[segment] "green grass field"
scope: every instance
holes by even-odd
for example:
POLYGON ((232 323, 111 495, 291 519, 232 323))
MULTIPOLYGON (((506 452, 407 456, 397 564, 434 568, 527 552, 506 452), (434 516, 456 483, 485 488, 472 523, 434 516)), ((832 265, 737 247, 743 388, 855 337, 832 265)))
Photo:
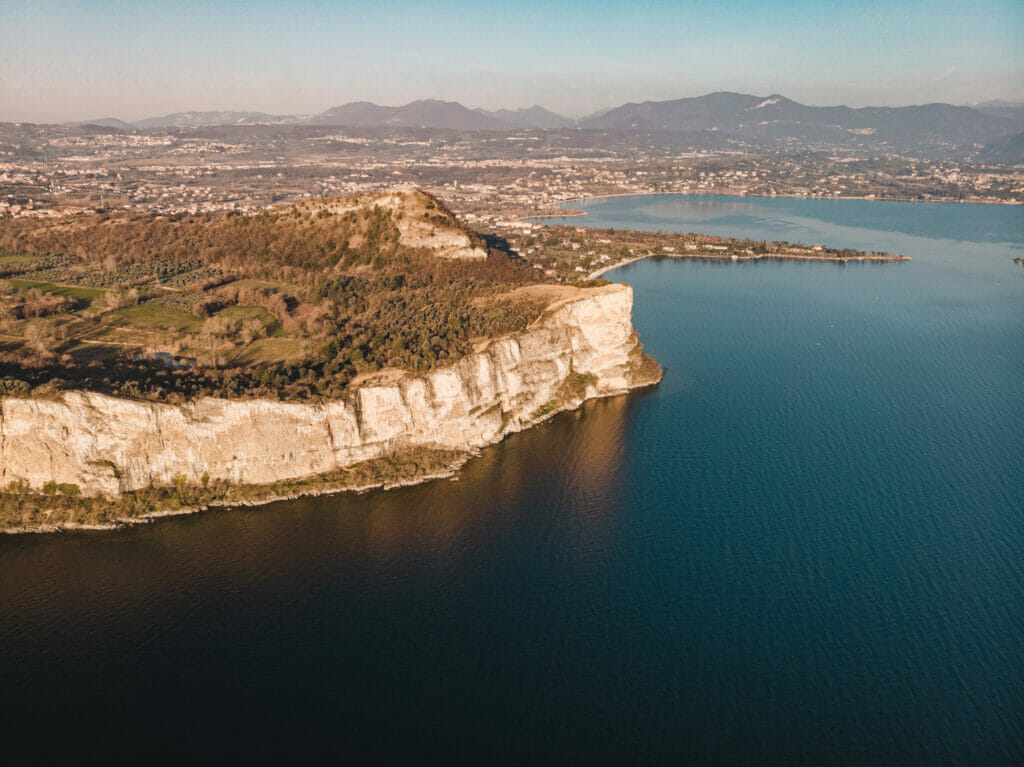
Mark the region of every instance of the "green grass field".
POLYGON ((256 319, 263 325, 269 337, 283 338, 287 336, 280 323, 269 311, 262 307, 256 306, 235 306, 224 309, 216 314, 216 316, 241 322, 251 319, 256 319))
POLYGON ((255 341, 235 355, 230 362, 234 364, 254 364, 292 361, 301 357, 303 352, 303 345, 300 341, 290 338, 267 338, 255 341))
POLYGON ((130 327, 141 328, 155 328, 191 332, 200 332, 204 321, 195 315, 166 305, 148 302, 113 312, 105 316, 104 320, 130 327))
POLYGON ((33 260, 37 258, 37 256, 25 255, 6 255, 0 254, 0 264, 18 263, 33 260))
POLYGON ((107 293, 106 289, 52 284, 54 283, 18 279, 9 279, 8 282, 15 288, 36 288, 44 292, 62 296, 66 296, 90 304, 95 300, 104 296, 107 293))

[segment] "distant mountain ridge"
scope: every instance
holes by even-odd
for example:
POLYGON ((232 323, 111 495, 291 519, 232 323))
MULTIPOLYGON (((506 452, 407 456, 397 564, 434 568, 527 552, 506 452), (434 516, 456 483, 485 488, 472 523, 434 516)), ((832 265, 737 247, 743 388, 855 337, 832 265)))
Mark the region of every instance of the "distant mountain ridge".
POLYGON ((575 121, 538 106, 522 109, 491 112, 481 109, 470 109, 457 102, 430 99, 415 101, 398 107, 382 106, 367 101, 351 102, 330 108, 315 116, 281 115, 250 111, 188 111, 143 119, 131 123, 111 117, 65 123, 69 127, 92 125, 122 130, 136 130, 244 125, 285 125, 296 124, 362 127, 417 127, 459 130, 488 130, 505 131, 523 128, 553 129, 572 126, 575 121))
POLYGON ((230 111, 183 112, 127 123, 113 117, 82 123, 122 130, 136 130, 243 125, 313 125, 370 128, 421 128, 472 131, 480 130, 509 131, 524 129, 561 130, 571 128, 602 131, 670 133, 710 147, 737 140, 748 149, 772 151, 858 149, 879 153, 916 151, 970 154, 1024 130, 1024 108, 1017 104, 988 102, 971 107, 938 103, 898 107, 805 106, 776 93, 766 97, 732 92, 717 92, 698 97, 624 104, 575 121, 539 106, 512 110, 470 109, 458 102, 433 99, 415 101, 401 106, 382 106, 366 101, 345 103, 313 116, 275 115, 262 112, 230 111))
POLYGON ((700 97, 626 104, 600 115, 581 120, 579 126, 586 129, 649 131, 653 132, 720 131, 750 139, 848 144, 853 143, 889 144, 895 148, 909 144, 986 144, 1010 133, 1013 126, 1011 121, 967 107, 933 104, 898 107, 815 107, 802 105, 779 94, 764 97, 728 92, 717 92, 700 97))
POLYGON ((379 106, 370 102, 353 102, 332 108, 306 121, 312 124, 344 125, 362 127, 420 127, 461 130, 508 130, 514 126, 489 114, 471 110, 459 103, 439 100, 419 100, 399 107, 379 106))
POLYGON ((133 126, 139 129, 179 128, 230 125, 280 124, 295 122, 299 119, 292 116, 273 115, 261 112, 239 111, 197 111, 173 113, 165 116, 149 118, 135 122, 133 126))
POLYGON ((518 127, 526 128, 555 129, 575 126, 576 121, 553 112, 537 105, 531 107, 512 110, 504 109, 490 112, 480 109, 474 110, 481 113, 518 127))
POLYGON ((108 117, 106 118, 99 118, 90 120, 66 123, 64 125, 68 127, 76 127, 88 125, 121 130, 132 130, 136 128, 131 124, 116 118, 108 117))

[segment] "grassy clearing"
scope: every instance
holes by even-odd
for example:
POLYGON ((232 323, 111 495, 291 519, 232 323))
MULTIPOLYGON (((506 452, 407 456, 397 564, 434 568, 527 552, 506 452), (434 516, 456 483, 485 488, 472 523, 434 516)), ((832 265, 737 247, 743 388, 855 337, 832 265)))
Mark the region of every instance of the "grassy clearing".
POLYGON ((241 350, 231 361, 235 364, 257 365, 262 363, 289 362, 297 360, 302 357, 304 350, 303 344, 299 340, 288 338, 269 338, 258 340, 241 350))
POLYGON ((114 323, 136 328, 155 328, 191 332, 200 332, 204 321, 193 314, 168 306, 151 302, 147 302, 110 313, 104 318, 114 323))
POLYGON ((216 316, 234 321, 243 322, 252 319, 259 321, 266 331, 268 337, 277 338, 282 338, 287 336, 280 323, 266 308, 258 306, 233 306, 218 312, 216 316))
POLYGON ((64 351, 73 357, 77 362, 85 364, 95 361, 103 362, 114 358, 120 353, 124 351, 124 347, 120 345, 99 343, 77 343, 64 351))
POLYGON ((19 289, 26 288, 36 288, 43 292, 72 298, 90 305, 95 300, 103 297, 106 293, 106 289, 53 284, 53 283, 19 279, 9 279, 8 282, 14 287, 19 289))
POLYGON ((24 255, 0 255, 0 264, 20 263, 33 260, 38 258, 38 256, 24 255))
POLYGON ((175 335, 169 331, 162 331, 158 328, 148 328, 108 325, 101 325, 97 331, 89 336, 89 341, 107 343, 122 346, 151 346, 171 343, 175 335))

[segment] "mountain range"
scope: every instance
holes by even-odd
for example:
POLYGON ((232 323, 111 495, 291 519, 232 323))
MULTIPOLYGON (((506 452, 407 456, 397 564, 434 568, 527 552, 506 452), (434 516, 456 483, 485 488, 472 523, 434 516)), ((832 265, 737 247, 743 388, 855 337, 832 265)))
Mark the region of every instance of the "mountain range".
POLYGON ((625 104, 575 121, 539 106, 526 109, 489 111, 469 108, 455 101, 421 100, 397 107, 381 106, 367 101, 346 103, 312 116, 283 115, 238 111, 177 113, 128 123, 112 117, 79 123, 124 130, 152 130, 194 127, 269 124, 409 128, 419 127, 463 131, 511 131, 525 129, 557 130, 575 128, 583 130, 680 135, 693 140, 730 137, 756 148, 772 150, 858 148, 887 151, 976 149, 1002 141, 1024 129, 1024 105, 991 101, 971 107, 937 103, 902 107, 819 107, 803 105, 776 93, 766 97, 727 92, 718 92, 699 97, 625 104))
POLYGON ((484 112, 469 109, 460 103, 435 100, 420 100, 398 107, 379 106, 370 102, 354 102, 335 107, 304 121, 304 123, 361 127, 421 127, 457 130, 509 130, 515 126, 484 112))
POLYGON ((562 128, 574 127, 578 121, 558 114, 537 105, 529 108, 522 108, 515 110, 504 109, 490 112, 477 109, 480 113, 512 125, 523 128, 533 128, 554 130, 562 128))
POLYGON ((669 132, 688 130, 722 131, 732 135, 754 140, 790 143, 845 145, 859 143, 886 144, 898 149, 910 144, 982 145, 1001 138, 1013 131, 1013 122, 1003 117, 987 115, 973 108, 936 103, 918 106, 849 108, 844 106, 830 107, 805 106, 778 94, 762 97, 736 93, 720 92, 697 98, 627 104, 581 123, 591 129, 669 132))

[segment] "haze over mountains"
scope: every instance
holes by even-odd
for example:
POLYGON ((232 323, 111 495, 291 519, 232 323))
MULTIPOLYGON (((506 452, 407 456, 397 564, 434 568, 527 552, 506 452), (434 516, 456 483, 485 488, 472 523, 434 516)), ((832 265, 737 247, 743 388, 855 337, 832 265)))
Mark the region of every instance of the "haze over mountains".
POLYGON ((573 127, 584 130, 688 135, 695 143, 718 147, 726 137, 745 143, 750 149, 789 150, 836 148, 894 151, 933 151, 976 150, 986 145, 1001 144, 1024 129, 1024 108, 1019 104, 989 102, 972 107, 936 103, 901 107, 818 107, 802 105, 776 93, 766 97, 718 91, 701 97, 625 104, 575 121, 538 106, 526 109, 490 111, 468 108, 457 102, 424 99, 396 107, 380 106, 367 101, 343 104, 312 116, 283 115, 238 111, 177 113, 128 123, 111 117, 75 125, 94 124, 118 130, 145 130, 234 125, 306 125, 372 128, 426 128, 465 131, 511 131, 525 129, 559 130, 573 127))
POLYGON ((305 119, 305 123, 362 127, 421 127, 457 130, 508 130, 514 126, 484 112, 471 110, 459 103, 436 100, 420 100, 398 107, 379 106, 370 102, 354 102, 332 108, 319 115, 305 119))
POLYGON ((539 106, 514 110, 505 109, 489 112, 482 110, 475 110, 481 113, 518 127, 526 128, 555 129, 575 126, 578 121, 558 114, 539 106))
POLYGON ((624 105, 584 122, 586 127, 610 130, 635 130, 651 132, 692 131, 720 131, 757 141, 774 141, 786 144, 830 144, 844 146, 863 144, 885 144, 899 150, 922 144, 955 146, 987 144, 1014 132, 1015 124, 1005 117, 988 115, 969 107, 935 104, 900 107, 812 107, 799 104, 779 94, 763 97, 720 91, 703 97, 624 105))

